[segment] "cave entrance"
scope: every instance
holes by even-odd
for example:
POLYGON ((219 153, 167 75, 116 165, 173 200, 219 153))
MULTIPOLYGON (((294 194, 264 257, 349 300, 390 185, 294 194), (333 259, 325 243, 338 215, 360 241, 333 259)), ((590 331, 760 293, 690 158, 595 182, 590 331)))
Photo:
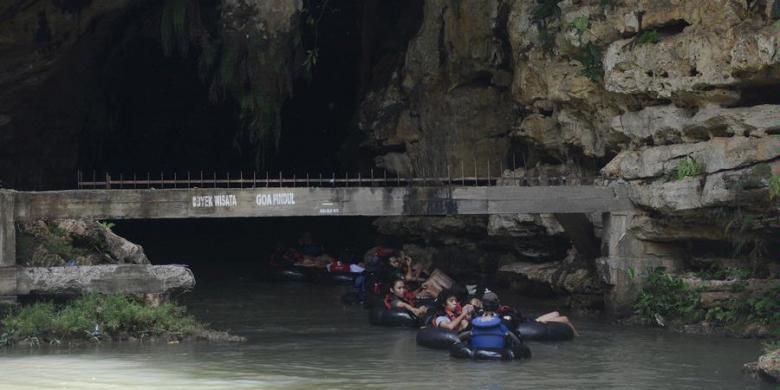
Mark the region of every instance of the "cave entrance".
MULTIPOLYGON (((78 166, 84 171, 133 172, 168 172, 185 169, 209 171, 239 169, 247 163, 247 157, 235 152, 233 143, 238 126, 238 113, 235 102, 228 98, 216 99, 211 92, 197 61, 198 52, 194 48, 184 55, 165 53, 161 39, 161 4, 144 3, 134 6, 111 22, 97 23, 94 42, 86 40, 81 44, 91 47, 73 51, 72 60, 88 61, 91 71, 85 76, 95 78, 86 84, 94 87, 85 91, 72 91, 85 95, 88 101, 82 125, 78 166)), ((214 21, 217 17, 217 1, 205 0, 201 2, 202 19, 214 21)), ((75 62, 73 68, 80 67, 75 62)))
POLYGON ((272 169, 295 173, 300 177, 306 173, 323 174, 366 171, 373 167, 373 154, 360 147, 366 134, 361 134, 357 127, 357 115, 361 100, 368 90, 384 87, 401 64, 409 41, 419 29, 422 21, 422 2, 415 0, 404 0, 393 2, 378 0, 355 1, 351 0, 306 0, 304 5, 300 23, 304 60, 300 70, 293 73, 300 75, 294 82, 292 95, 284 104, 281 111, 282 128, 277 149, 271 162, 272 169))
POLYGON ((301 18, 302 46, 305 58, 300 71, 301 77, 294 81, 293 94, 281 108, 282 128, 277 149, 271 164, 275 170, 291 171, 301 176, 307 172, 314 173, 341 172, 345 170, 356 171, 355 156, 340 154, 345 141, 354 126, 354 115, 358 97, 356 88, 361 39, 359 28, 359 17, 362 7, 360 3, 350 0, 312 1, 306 1, 301 18))
POLYGON ((306 233, 310 234, 315 243, 322 245, 324 253, 337 258, 348 251, 360 257, 370 248, 376 246, 377 234, 376 229, 372 224, 374 218, 356 217, 325 218, 321 217, 288 217, 284 218, 181 219, 157 220, 115 220, 113 231, 132 242, 142 245, 147 256, 153 264, 187 264, 192 268, 197 280, 214 281, 229 279, 260 280, 268 266, 269 258, 278 245, 296 247, 300 238, 306 233))

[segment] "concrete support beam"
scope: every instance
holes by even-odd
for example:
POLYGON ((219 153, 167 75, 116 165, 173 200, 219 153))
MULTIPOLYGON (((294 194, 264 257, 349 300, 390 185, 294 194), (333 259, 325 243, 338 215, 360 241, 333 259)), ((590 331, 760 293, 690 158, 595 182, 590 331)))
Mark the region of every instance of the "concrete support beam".
POLYGON ((498 186, 494 187, 405 187, 383 188, 358 187, 354 188, 239 188, 140 190, 85 190, 17 193, 16 202, 16 220, 71 218, 110 219, 213 218, 254 217, 329 216, 463 215, 535 213, 586 213, 625 210, 633 207, 623 187, 577 186, 537 187, 498 186))
POLYGON ((663 267, 670 272, 675 272, 680 269, 682 256, 675 246, 669 244, 648 242, 637 239, 631 231, 633 220, 638 214, 634 211, 605 212, 602 248, 603 257, 596 260, 597 269, 603 282, 613 287, 605 298, 605 307, 608 313, 617 316, 623 316, 631 313, 633 305, 642 286, 642 274, 659 267, 663 267))
POLYGON ((15 223, 15 192, 11 191, 0 191, 0 303, 12 303, 16 301, 17 282, 16 277, 16 246, 15 223))
POLYGON ((15 192, 9 191, 0 191, 0 267, 16 266, 15 221, 15 192))

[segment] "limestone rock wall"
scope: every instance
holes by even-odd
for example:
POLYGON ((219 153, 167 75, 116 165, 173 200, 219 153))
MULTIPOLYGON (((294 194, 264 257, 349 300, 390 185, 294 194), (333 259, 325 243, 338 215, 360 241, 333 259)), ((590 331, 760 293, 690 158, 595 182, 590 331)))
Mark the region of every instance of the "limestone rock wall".
MULTIPOLYGON (((463 163, 469 176, 473 161, 481 161, 480 170, 486 174, 489 159, 493 170, 514 164, 519 171, 544 172, 547 166, 561 166, 582 176, 603 175, 607 180, 628 181, 637 212, 611 224, 625 223, 630 234, 610 238, 607 230, 602 255, 619 254, 617 258, 601 261, 603 282, 616 286, 616 273, 660 265, 672 270, 684 270, 696 258, 729 255, 751 268, 757 263, 778 262, 778 206, 769 197, 769 182, 780 174, 780 7, 777 0, 663 0, 463 1, 426 0, 422 27, 410 42, 403 61, 387 86, 370 91, 361 104, 358 124, 367 139, 365 146, 377 154, 377 165, 405 175, 453 171, 457 176, 463 163), (681 178, 677 173, 682 161, 694 163, 697 173, 681 178)), ((514 218, 491 218, 483 235, 498 234, 528 242, 549 233, 532 215, 514 218)))

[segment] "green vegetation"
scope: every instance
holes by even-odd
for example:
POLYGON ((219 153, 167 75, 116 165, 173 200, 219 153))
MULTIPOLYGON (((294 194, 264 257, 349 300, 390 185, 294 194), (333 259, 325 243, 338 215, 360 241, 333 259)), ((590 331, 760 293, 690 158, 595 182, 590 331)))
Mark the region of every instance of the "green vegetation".
POLYGON ((722 267, 717 265, 713 265, 701 271, 700 271, 695 274, 699 278, 707 280, 742 280, 750 278, 752 274, 752 270, 744 267, 722 267))
POLYGON ((110 231, 112 230, 115 225, 113 222, 103 221, 98 221, 99 224, 106 229, 110 231))
MULTIPOLYGON (((231 28, 217 28, 223 20, 209 20, 200 9, 200 2, 189 0, 164 0, 160 23, 161 45, 165 55, 176 55, 193 58, 198 64, 199 75, 202 81, 209 86, 209 96, 212 101, 231 100, 239 102, 241 128, 233 142, 237 149, 246 144, 253 149, 257 162, 261 160, 265 142, 270 139, 278 146, 280 125, 277 114, 279 103, 276 98, 278 86, 271 88, 263 84, 263 75, 269 72, 287 72, 283 63, 273 70, 263 59, 267 44, 257 42, 262 34, 255 29, 258 10, 251 2, 238 1, 231 13, 231 28)), ((240 150, 242 154, 248 151, 240 150)))
POLYGON ((675 170, 675 173, 677 180, 681 180, 686 177, 690 177, 700 175, 703 171, 703 167, 696 160, 689 156, 681 160, 680 160, 675 170))
POLYGON ((190 48, 190 33, 189 14, 193 13, 189 5, 189 0, 166 0, 162 8, 160 28, 162 49, 166 55, 170 55, 176 51, 185 57, 188 53, 190 48))
MULTIPOLYGON (((780 326, 780 286, 755 295, 748 295, 744 294, 719 306, 708 308, 704 308, 701 304, 701 293, 687 285, 680 277, 666 273, 663 269, 656 269, 643 277, 644 286, 640 292, 634 307, 642 317, 653 321, 657 315, 685 322, 694 322, 702 320, 714 321, 726 325, 744 322, 757 323, 776 327, 780 326)), ((780 335, 780 327, 774 330, 780 335)))
POLYGON ((760 220, 762 216, 753 212, 747 212, 740 208, 734 209, 720 209, 716 211, 720 218, 720 223, 723 227, 724 235, 727 237, 733 248, 733 256, 737 256, 746 255, 753 263, 752 268, 753 273, 757 273, 761 265, 761 260, 768 254, 766 237, 760 231, 761 227, 760 220))
POLYGON ((0 344, 10 345, 25 339, 40 343, 59 343, 63 341, 84 340, 100 341, 105 338, 111 339, 129 337, 143 338, 150 336, 164 336, 181 337, 193 335, 205 327, 187 314, 184 308, 170 304, 165 304, 155 307, 147 306, 135 299, 122 295, 89 294, 78 298, 66 305, 56 305, 48 302, 38 303, 18 309, 5 317, 0 324, 0 344))
POLYGON ((780 199, 780 175, 773 175, 768 179, 769 196, 770 200, 780 199))
POLYGON ((600 48, 591 42, 583 47, 577 59, 584 67, 582 74, 593 81, 599 81, 603 79, 603 75, 602 52, 600 48))
POLYGON ((577 35, 580 39, 583 35, 588 29, 590 24, 589 17, 585 16, 578 17, 572 22, 571 27, 574 28, 577 35))
POLYGON ((639 44, 649 44, 647 43, 654 44, 660 42, 661 38, 659 33, 655 30, 648 30, 641 33, 638 39, 639 44))
POLYGON ((635 308, 643 318, 653 320, 657 314, 665 317, 680 318, 687 320, 695 320, 700 316, 701 310, 699 300, 700 296, 698 292, 688 287, 681 278, 667 273, 660 268, 648 273, 643 278, 643 286, 635 304, 635 308))

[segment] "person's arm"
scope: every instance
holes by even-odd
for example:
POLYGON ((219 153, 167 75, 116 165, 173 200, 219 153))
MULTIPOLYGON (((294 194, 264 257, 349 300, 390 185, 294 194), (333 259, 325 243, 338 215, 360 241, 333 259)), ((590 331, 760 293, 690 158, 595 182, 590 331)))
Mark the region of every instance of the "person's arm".
POLYGON ((469 313, 465 309, 459 316, 452 320, 444 323, 442 323, 438 326, 452 331, 453 331, 461 326, 461 322, 465 320, 468 317, 469 313))
POLYGON ((408 256, 407 256, 403 254, 401 256, 402 267, 405 266, 404 280, 408 281, 417 281, 413 272, 412 263, 412 259, 408 256))
POLYGON ((425 306, 419 308, 415 308, 415 307, 407 303, 403 302, 399 300, 396 304, 396 308, 399 308, 407 310, 418 316, 425 313, 427 311, 427 307, 425 306))

